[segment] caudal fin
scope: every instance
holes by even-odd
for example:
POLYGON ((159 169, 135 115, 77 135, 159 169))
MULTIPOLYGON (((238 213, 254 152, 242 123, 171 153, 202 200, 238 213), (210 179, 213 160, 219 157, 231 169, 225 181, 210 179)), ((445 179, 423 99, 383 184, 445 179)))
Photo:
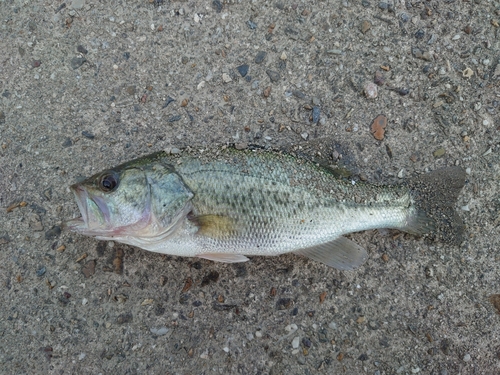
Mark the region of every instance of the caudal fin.
POLYGON ((417 177, 410 180, 408 184, 414 204, 414 209, 410 215, 407 226, 401 230, 414 234, 420 235, 427 234, 431 237, 449 243, 459 244, 462 240, 465 227, 462 220, 454 209, 457 198, 465 183, 466 176, 464 170, 459 167, 450 167, 437 170, 417 177))

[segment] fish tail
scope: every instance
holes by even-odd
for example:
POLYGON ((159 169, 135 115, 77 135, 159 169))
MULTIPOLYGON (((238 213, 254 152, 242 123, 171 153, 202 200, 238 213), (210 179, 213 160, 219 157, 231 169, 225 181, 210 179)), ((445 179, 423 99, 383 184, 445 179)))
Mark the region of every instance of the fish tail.
POLYGON ((463 221, 454 209, 458 196, 464 185, 466 178, 465 171, 459 167, 448 167, 431 172, 411 179, 408 183, 413 204, 407 219, 407 225, 401 229, 406 232, 418 235, 427 235, 438 240, 449 243, 458 244, 462 242, 465 227, 463 221))

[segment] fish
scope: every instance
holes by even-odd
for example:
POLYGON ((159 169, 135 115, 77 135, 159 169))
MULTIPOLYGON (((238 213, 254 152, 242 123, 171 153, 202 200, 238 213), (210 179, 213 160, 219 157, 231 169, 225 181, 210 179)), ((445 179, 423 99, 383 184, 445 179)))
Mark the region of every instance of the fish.
POLYGON ((452 244, 460 244, 466 226, 453 208, 467 178, 462 167, 449 167, 416 176, 399 185, 376 185, 342 178, 331 169, 306 158, 283 152, 254 149, 239 150, 227 146, 214 150, 178 150, 173 154, 167 150, 154 153, 108 169, 70 186, 82 216, 66 221, 65 227, 69 230, 101 240, 116 241, 150 251, 169 255, 201 258, 222 262, 233 263, 249 261, 248 256, 275 256, 288 253, 298 254, 340 270, 352 270, 362 265, 368 258, 367 250, 344 236, 350 233, 381 228, 390 228, 452 244))

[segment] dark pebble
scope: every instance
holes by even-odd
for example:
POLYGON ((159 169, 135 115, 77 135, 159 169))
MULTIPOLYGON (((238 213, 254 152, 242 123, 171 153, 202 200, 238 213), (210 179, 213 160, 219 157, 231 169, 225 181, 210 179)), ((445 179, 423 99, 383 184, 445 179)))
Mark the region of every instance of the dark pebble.
POLYGON ((253 22, 250 20, 247 21, 247 26, 251 29, 253 30, 257 28, 257 24, 253 22))
POLYGON ((303 346, 307 348, 310 348, 312 346, 312 342, 307 338, 303 338, 302 341, 303 346))
POLYGON ((62 3, 62 4, 58 6, 55 10, 55 13, 57 13, 66 7, 66 3, 62 3))
POLYGON ((43 266, 36 271, 36 275, 39 277, 43 276, 46 272, 46 268, 47 267, 43 266))
POLYGON ((201 287, 205 286, 213 282, 217 282, 219 278, 219 273, 216 271, 211 271, 211 272, 204 276, 201 283, 201 287))
POLYGON ((316 106, 314 106, 312 110, 312 120, 313 124, 317 124, 320 118, 320 108, 316 106))
POLYGON ((0 245, 9 243, 10 241, 10 236, 9 238, 8 234, 4 234, 0 235, 0 245))
POLYGON ((68 137, 67 137, 62 144, 63 147, 69 147, 73 145, 72 140, 68 137))
POLYGON ((400 17, 401 17, 401 20, 405 23, 409 21, 410 20, 410 16, 408 14, 404 13, 402 13, 400 17))
POLYGON ((298 279, 293 279, 292 282, 292 286, 296 287, 300 286, 300 283, 298 279))
POLYGON ((3 111, 0 111, 0 124, 5 122, 5 115, 3 111))
POLYGON ((358 360, 365 361, 369 359, 368 355, 364 353, 362 354, 358 357, 358 360))
POLYGON ((422 70, 424 73, 428 73, 430 71, 431 67, 430 65, 425 65, 422 70))
POLYGON ((199 270, 203 267, 202 266, 201 262, 195 262, 191 264, 191 268, 192 267, 197 270, 199 270))
POLYGON ((66 298, 62 295, 61 294, 58 298, 58 301, 63 305, 67 305, 69 302, 68 298, 66 298))
POLYGON ((248 64, 244 64, 242 65, 241 65, 236 68, 241 76, 244 77, 247 75, 249 69, 249 65, 248 64))
POLYGON ((133 321, 133 317, 132 313, 126 313, 119 315, 116 319, 116 323, 118 324, 122 324, 129 323, 133 321))
POLYGON ((88 50, 82 45, 78 45, 77 48, 77 50, 79 53, 86 54, 88 53, 88 50))
POLYGON ((293 304, 293 300, 290 298, 280 298, 276 303, 276 307, 278 310, 282 310, 289 309, 293 304))
POLYGON ((325 328, 323 328, 318 331, 318 340, 322 343, 330 342, 329 341, 327 336, 327 332, 325 328))
POLYGON ((371 3, 369 1, 365 0, 362 1, 362 6, 366 7, 370 7, 371 5, 371 3))
POLYGON ((408 95, 410 91, 410 90, 405 88, 401 88, 397 90, 398 94, 402 96, 408 95))
POLYGON ((130 53, 129 52, 125 52, 123 55, 123 56, 127 61, 130 57, 130 53))
POLYGON ((384 2, 380 2, 378 6, 379 6, 380 9, 388 9, 389 6, 388 3, 384 2))
POLYGON ((202 305, 202 302, 198 300, 195 301, 191 304, 195 307, 198 307, 202 305))
POLYGON ((292 316, 297 316, 298 314, 298 307, 294 307, 294 309, 292 311, 292 316))
POLYGON ((73 57, 71 61, 71 67, 76 70, 77 69, 83 65, 87 60, 85 58, 81 57, 73 57))
POLYGON ((30 203, 30 208, 35 212, 42 215, 46 214, 46 210, 45 208, 34 203, 32 203, 31 205, 30 203))
POLYGON ((171 123, 181 120, 180 119, 183 117, 180 115, 176 115, 171 117, 167 120, 170 124, 171 123))
POLYGON ((5 90, 2 94, 3 97, 8 98, 12 95, 11 94, 9 91, 5 90))
POLYGON ((245 77, 245 79, 247 82, 251 82, 252 78, 253 77, 249 75, 245 77))
POLYGON ((174 101, 176 100, 174 99, 169 96, 168 96, 164 104, 163 103, 162 109, 166 108, 168 105, 174 101))
POLYGON ((65 291, 63 294, 64 297, 68 299, 71 297, 71 294, 65 291))
POLYGON ((165 308, 160 305, 157 305, 154 310, 156 316, 160 316, 164 314, 166 310, 165 308))
POLYGON ((60 235, 61 233, 61 228, 58 226, 54 226, 49 230, 45 232, 45 239, 48 240, 54 239, 60 235))
POLYGON ((179 299, 179 303, 184 305, 185 304, 187 303, 190 297, 190 294, 188 293, 184 293, 180 295, 179 299))
POLYGON ((91 260, 87 262, 86 262, 84 266, 82 268, 82 273, 83 273, 85 278, 88 278, 95 274, 95 268, 96 264, 95 260, 91 260))
POLYGON ((448 355, 450 354, 451 342, 449 339, 443 339, 441 342, 441 348, 442 352, 446 355, 448 355))
POLYGON ((245 265, 238 265, 236 269, 236 277, 243 277, 247 276, 247 272, 248 273, 245 265))
POLYGON ((302 92, 298 90, 293 90, 292 92, 293 96, 294 96, 300 99, 305 99, 306 97, 306 95, 302 92))
POLYGON ((213 0, 213 2, 212 3, 217 13, 221 13, 223 6, 220 0, 213 0))
POLYGON ((259 64, 263 62, 267 54, 265 51, 259 51, 256 56, 254 62, 255 60, 255 63, 259 64))
POLYGON ((214 310, 219 311, 226 311, 231 309, 235 307, 236 307, 236 305, 222 304, 220 304, 216 302, 214 302, 212 306, 214 310))
POLYGON ((424 30, 420 29, 415 33, 415 38, 420 39, 422 39, 425 35, 425 34, 424 30))
POLYGON ((39 60, 34 60, 32 64, 33 67, 35 68, 40 67, 41 63, 41 61, 39 60))
POLYGON ((278 82, 280 79, 280 74, 278 72, 270 70, 266 70, 266 72, 269 77, 272 83, 273 82, 278 82))
POLYGON ((84 130, 81 134, 85 137, 89 139, 94 139, 95 137, 95 135, 89 132, 84 130))

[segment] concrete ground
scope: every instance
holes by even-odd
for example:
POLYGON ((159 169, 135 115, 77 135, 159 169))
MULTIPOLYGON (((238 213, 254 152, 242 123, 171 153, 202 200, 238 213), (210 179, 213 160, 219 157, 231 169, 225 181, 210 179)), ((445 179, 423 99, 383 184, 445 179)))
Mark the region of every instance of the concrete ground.
POLYGON ((500 120, 500 4, 492 0, 234 1, 104 1, 90 0, 48 1, 0 0, 0 373, 5 374, 456 374, 495 374, 500 372, 500 297, 498 248, 500 244, 500 120), (391 231, 368 231, 350 237, 369 251, 369 260, 356 271, 342 272, 291 254, 269 259, 254 257, 248 263, 231 265, 159 255, 116 243, 102 242, 60 230, 63 221, 78 215, 78 209, 68 186, 79 178, 145 154, 170 147, 202 147, 231 143, 295 149, 352 171, 354 179, 362 178, 374 183, 394 183, 414 174, 456 164, 467 170, 467 181, 456 208, 466 224, 466 240, 459 246, 450 246, 391 231), (371 122, 382 113, 386 118, 385 129, 371 129, 371 122))

